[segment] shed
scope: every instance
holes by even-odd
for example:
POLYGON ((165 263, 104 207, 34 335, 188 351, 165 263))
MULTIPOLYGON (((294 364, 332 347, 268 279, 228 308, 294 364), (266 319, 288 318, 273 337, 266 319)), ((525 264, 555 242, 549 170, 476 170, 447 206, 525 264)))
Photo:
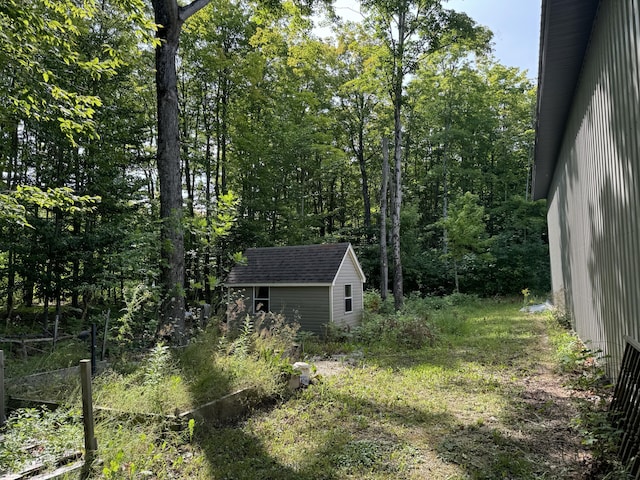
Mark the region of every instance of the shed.
POLYGON ((573 326, 582 340, 593 350, 601 350, 607 362, 607 372, 612 378, 618 374, 626 337, 640 338, 640 194, 640 144, 638 133, 640 121, 640 57, 638 53, 640 38, 640 3, 632 0, 543 0, 535 157, 534 198, 547 198, 550 255, 554 301, 569 313, 573 326))
POLYGON ((328 324, 350 328, 356 326, 362 318, 364 284, 366 279, 351 243, 326 244, 260 248, 250 248, 243 254, 247 261, 233 266, 226 283, 230 303, 242 297, 249 312, 269 311, 283 314, 287 320, 299 322, 302 330, 324 335, 328 324))

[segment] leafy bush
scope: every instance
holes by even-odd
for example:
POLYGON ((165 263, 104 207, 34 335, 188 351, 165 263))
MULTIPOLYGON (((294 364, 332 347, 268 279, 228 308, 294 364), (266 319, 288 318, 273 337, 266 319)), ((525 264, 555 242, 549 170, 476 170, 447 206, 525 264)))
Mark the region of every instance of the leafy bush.
POLYGON ((369 312, 365 312, 360 326, 354 330, 354 338, 357 342, 367 345, 383 344, 389 346, 401 348, 419 349, 428 344, 432 345, 435 339, 434 330, 426 316, 420 316, 409 313, 398 313, 390 315, 385 315, 369 312))
POLYGON ((377 313, 392 313, 394 310, 393 299, 389 296, 383 301, 380 294, 377 290, 368 290, 364 292, 364 307, 365 311, 377 313))

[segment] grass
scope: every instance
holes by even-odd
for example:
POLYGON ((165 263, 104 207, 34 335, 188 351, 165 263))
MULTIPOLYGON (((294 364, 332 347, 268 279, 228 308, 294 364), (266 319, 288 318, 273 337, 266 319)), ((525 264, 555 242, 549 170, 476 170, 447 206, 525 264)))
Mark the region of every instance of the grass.
MULTIPOLYGON (((5 376, 8 378, 20 377, 48 371, 54 366, 61 369, 78 365, 79 361, 90 357, 90 352, 88 343, 77 340, 66 340, 58 343, 54 350, 50 343, 46 344, 39 344, 40 348, 47 351, 40 355, 30 355, 26 358, 20 358, 14 361, 7 361, 5 368, 5 376)), ((4 351, 6 358, 11 350, 10 349, 4 351)))
MULTIPOLYGON (((515 396, 519 394, 518 380, 533 373, 541 353, 536 342, 543 328, 539 321, 517 314, 513 304, 498 305, 481 302, 468 306, 438 311, 432 317, 433 325, 440 333, 440 339, 435 346, 412 351, 386 352, 381 348, 370 350, 361 364, 339 376, 332 377, 270 413, 250 418, 243 429, 248 436, 259 438, 267 454, 284 467, 301 474, 301 478, 468 478, 534 478, 553 472, 545 472, 542 459, 533 454, 526 455, 519 443, 511 438, 512 428, 507 425, 515 396)), ((231 471, 221 470, 221 477, 238 475, 242 478, 257 478, 230 467, 231 471)), ((242 459, 236 459, 228 465, 242 464, 242 459)))
POLYGON ((365 355, 358 365, 339 375, 327 378, 274 409, 254 415, 238 429, 225 429, 197 435, 208 462, 207 478, 358 479, 409 479, 582 478, 578 446, 563 446, 552 438, 561 427, 569 438, 577 436, 570 429, 569 420, 573 411, 563 411, 563 425, 545 423, 536 419, 570 407, 557 404, 553 394, 532 402, 526 384, 540 373, 542 365, 553 362, 553 350, 546 337, 556 327, 543 317, 518 313, 520 302, 467 301, 456 305, 445 305, 421 311, 417 306, 410 307, 428 323, 436 341, 417 349, 398 349, 394 338, 386 337, 383 342, 364 345, 365 355), (242 448, 232 448, 237 442, 242 448))
MULTIPOLYGON (((408 299, 406 310, 394 316, 379 303, 361 330, 329 343, 332 351, 362 351, 356 363, 267 409, 256 411, 235 427, 215 428, 197 424, 193 430, 174 432, 162 424, 123 420, 99 422, 96 433, 103 465, 94 467, 95 478, 296 479, 498 479, 583 478, 582 449, 569 421, 576 412, 558 389, 563 356, 571 351, 562 330, 543 316, 519 313, 521 302, 483 300, 457 297, 446 299, 408 299), (402 334, 375 335, 381 325, 404 329, 402 334), (421 338, 404 339, 408 335, 421 338)), ((204 339, 178 357, 166 357, 158 350, 143 369, 117 374, 129 380, 110 395, 131 407, 142 402, 137 386, 148 392, 174 392, 164 397, 150 395, 151 408, 169 409, 171 405, 193 402, 217 386, 227 390, 254 377, 278 379, 284 369, 282 349, 268 349, 256 344, 248 356, 241 343, 204 339), (184 400, 171 389, 171 381, 184 387, 184 400), (212 364, 212 355, 222 350, 227 353, 212 364), (171 404, 161 405, 165 397, 173 399, 171 404), (203 361, 211 367, 203 372, 203 361)), ((278 392, 277 380, 266 381, 263 392, 278 392)), ((318 352, 323 345, 310 341, 308 351, 318 352)), ((102 390, 117 383, 107 379, 102 390)))
POLYGON ((9 416, 0 447, 0 476, 7 473, 21 471, 30 466, 42 463, 52 468, 60 456, 81 450, 83 434, 81 422, 73 420, 79 413, 62 409, 55 412, 40 411, 35 409, 22 409, 9 416))

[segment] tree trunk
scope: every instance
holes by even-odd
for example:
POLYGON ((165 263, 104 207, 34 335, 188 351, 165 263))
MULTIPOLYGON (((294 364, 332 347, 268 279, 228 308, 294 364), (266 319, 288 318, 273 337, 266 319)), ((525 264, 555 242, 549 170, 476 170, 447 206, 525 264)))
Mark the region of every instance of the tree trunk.
POLYGON ((454 276, 455 288, 455 292, 458 293, 460 292, 459 287, 459 281, 458 268, 457 261, 458 260, 454 259, 454 276))
POLYGON ((400 219, 402 199, 402 119, 401 119, 403 100, 402 94, 403 90, 404 68, 403 64, 406 23, 406 13, 403 9, 398 16, 398 42, 394 60, 393 84, 392 91, 392 101, 394 108, 394 166, 392 174, 393 186, 392 190, 391 235, 393 266, 393 288, 395 309, 399 310, 403 304, 403 278, 400 242, 400 219))
MULTIPOLYGON (((205 195, 206 211, 205 215, 206 229, 206 244, 204 252, 204 294, 205 302, 212 304, 212 299, 210 279, 211 271, 210 263, 211 259, 211 245, 212 237, 211 233, 212 227, 212 210, 211 185, 212 179, 211 156, 211 127, 207 108, 206 101, 203 101, 203 123, 206 137, 205 146, 205 195)), ((216 192, 218 188, 216 179, 216 192)))
POLYGON ((360 103, 360 112, 358 128, 358 143, 356 151, 362 179, 362 192, 364 208, 364 215, 365 233, 367 240, 371 240, 372 233, 371 230, 371 206, 368 177, 366 167, 366 161, 364 143, 364 130, 365 126, 364 103, 364 98, 362 95, 359 99, 360 103))
POLYGON ((382 138, 382 151, 383 155, 382 172, 382 182, 380 196, 380 288, 382 301, 386 300, 388 291, 388 264, 387 241, 387 231, 386 227, 387 209, 388 182, 389 176, 389 151, 388 138, 382 138))
POLYGON ((184 295, 184 235, 182 223, 183 214, 180 151, 180 133, 178 99, 176 67, 175 63, 181 29, 185 20, 207 4, 210 0, 195 0, 187 5, 180 7, 176 0, 152 0, 156 21, 159 26, 157 36, 160 42, 156 49, 156 77, 158 134, 157 154, 158 176, 160 196, 161 244, 161 269, 160 280, 162 292, 159 334, 163 336, 171 336, 180 343, 183 343, 185 302, 184 295))
POLYGON ((16 275, 14 262, 15 258, 13 249, 13 245, 10 245, 8 250, 7 267, 7 288, 6 309, 7 319, 10 319, 13 311, 14 305, 14 301, 15 279, 16 275))
POLYGON ((397 311, 403 306, 403 277, 401 257, 400 234, 400 222, 402 195, 401 162, 402 151, 401 146, 402 137, 400 119, 399 120, 400 112, 395 113, 396 121, 394 155, 394 165, 392 177, 393 181, 393 197, 391 217, 391 235, 393 266, 393 282, 394 304, 397 311))

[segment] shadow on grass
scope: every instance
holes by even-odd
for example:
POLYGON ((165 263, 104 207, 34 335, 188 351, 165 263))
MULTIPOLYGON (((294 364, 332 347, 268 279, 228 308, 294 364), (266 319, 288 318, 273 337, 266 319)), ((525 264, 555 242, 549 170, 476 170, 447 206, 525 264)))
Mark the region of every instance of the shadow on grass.
MULTIPOLYGON (((449 468, 470 478, 579 478, 580 459, 575 444, 567 444, 568 419, 572 416, 570 405, 552 390, 526 389, 522 379, 528 369, 534 369, 539 355, 540 340, 530 319, 516 315, 508 319, 474 318, 467 320, 466 328, 473 333, 465 338, 445 338, 434 348, 366 358, 365 364, 384 370, 384 375, 351 373, 309 388, 293 397, 257 411, 234 426, 197 425, 192 440, 193 454, 201 457, 201 465, 192 475, 201 478, 235 479, 334 480, 345 478, 415 478, 425 455, 438 456, 435 468, 449 468), (448 389, 454 392, 446 402, 471 403, 486 393, 500 402, 499 413, 465 412, 465 406, 449 404, 433 409, 434 404, 420 399, 420 395, 435 395, 448 389), (444 371, 444 382, 407 392, 409 383, 395 382, 394 376, 419 379, 421 367, 444 371), (382 393, 375 386, 365 384, 391 380, 382 393), (465 369, 476 375, 464 378, 465 369)), ((229 387, 232 381, 215 368, 210 377, 229 387)))
POLYGON ((260 425, 261 419, 236 428, 204 429, 199 436, 198 442, 206 453, 211 478, 331 480, 345 478, 405 478, 418 461, 419 453, 416 448, 395 432, 396 428, 402 429, 414 425, 448 425, 451 429, 455 418, 446 413, 435 413, 400 405, 391 406, 346 394, 321 386, 314 386, 290 401, 289 409, 271 413, 276 417, 269 426, 260 425), (272 443, 271 449, 287 452, 292 464, 285 465, 270 454, 258 434, 272 443), (336 408, 306 412, 297 418, 293 412, 301 412, 307 406, 311 408, 319 402, 336 408), (277 439, 278 424, 282 425, 283 435, 277 439), (247 432, 256 431, 256 436, 247 432))

